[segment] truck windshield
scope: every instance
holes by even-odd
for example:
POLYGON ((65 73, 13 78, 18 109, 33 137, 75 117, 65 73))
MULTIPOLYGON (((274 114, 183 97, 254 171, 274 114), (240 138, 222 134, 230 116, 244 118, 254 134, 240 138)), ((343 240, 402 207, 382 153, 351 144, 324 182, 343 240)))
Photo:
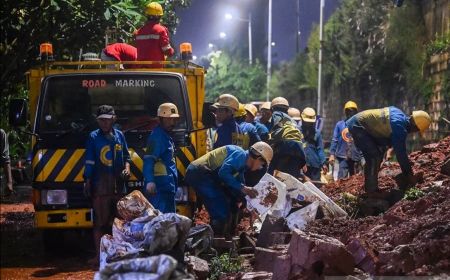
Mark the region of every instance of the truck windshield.
POLYGON ((44 81, 42 98, 40 102, 39 120, 37 128, 38 132, 64 132, 89 131, 97 128, 96 117, 97 106, 105 104, 113 106, 117 117, 115 127, 123 131, 149 131, 158 123, 157 109, 160 104, 167 102, 175 103, 179 110, 180 118, 176 130, 188 129, 188 122, 185 96, 181 82, 183 77, 173 74, 165 74, 161 75, 147 74, 118 73, 120 74, 96 75, 60 75, 49 77, 44 81))

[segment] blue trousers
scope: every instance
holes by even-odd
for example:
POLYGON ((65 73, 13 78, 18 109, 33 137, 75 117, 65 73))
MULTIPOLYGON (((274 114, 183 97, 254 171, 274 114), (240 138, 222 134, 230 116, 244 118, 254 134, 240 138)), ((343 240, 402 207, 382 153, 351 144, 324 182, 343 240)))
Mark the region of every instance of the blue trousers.
POLYGON ((175 193, 161 192, 157 193, 153 195, 151 195, 146 192, 145 191, 145 196, 154 207, 159 210, 163 213, 176 213, 175 193))
POLYGON ((337 159, 339 164, 338 179, 347 178, 345 177, 351 176, 355 174, 355 164, 356 162, 350 159, 342 158, 338 157, 335 159, 337 159))
POLYGON ((361 150, 366 161, 365 167, 364 168, 365 184, 364 184, 366 192, 374 192, 378 190, 378 174, 383 158, 386 148, 383 144, 379 143, 376 138, 369 134, 366 130, 358 121, 354 116, 347 123, 350 132, 354 140, 356 147, 361 150))
POLYGON ((217 223, 223 222, 224 225, 228 220, 231 213, 237 211, 236 201, 231 194, 226 193, 218 176, 214 172, 191 164, 186 170, 185 181, 188 185, 193 187, 197 194, 202 200, 211 218, 211 220, 217 223))
POLYGON ((308 166, 307 167, 307 172, 304 174, 311 179, 316 181, 320 181, 321 175, 321 168, 314 167, 308 166))

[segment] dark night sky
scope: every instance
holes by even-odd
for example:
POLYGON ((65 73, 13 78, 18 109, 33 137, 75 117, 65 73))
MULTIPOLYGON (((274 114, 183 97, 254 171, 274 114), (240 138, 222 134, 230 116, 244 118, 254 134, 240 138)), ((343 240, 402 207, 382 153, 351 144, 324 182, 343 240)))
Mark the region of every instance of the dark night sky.
MULTIPOLYGON (((234 15, 238 15, 242 18, 247 18, 248 11, 253 10, 252 17, 264 17, 265 24, 258 26, 253 26, 253 35, 257 32, 256 28, 263 28, 267 39, 267 10, 265 7, 259 14, 255 14, 254 5, 258 5, 258 2, 267 6, 268 0, 192 0, 192 5, 188 8, 179 11, 180 21, 176 34, 173 39, 174 43, 177 45, 182 42, 191 42, 193 46, 194 55, 201 56, 208 53, 208 43, 219 41, 219 32, 225 32, 227 35, 226 41, 235 41, 241 38, 247 40, 247 23, 235 21, 228 21, 224 18, 224 14, 228 12, 234 15)), ((276 44, 272 51, 278 55, 274 58, 274 62, 289 60, 294 57, 296 50, 296 35, 297 29, 296 6, 296 0, 273 0, 273 19, 272 39, 276 44)), ((320 0, 300 0, 300 27, 301 35, 300 39, 301 50, 305 47, 312 27, 314 23, 319 24, 319 8, 320 0)), ((324 12, 325 20, 329 17, 339 4, 340 0, 325 0, 325 8, 324 12)))

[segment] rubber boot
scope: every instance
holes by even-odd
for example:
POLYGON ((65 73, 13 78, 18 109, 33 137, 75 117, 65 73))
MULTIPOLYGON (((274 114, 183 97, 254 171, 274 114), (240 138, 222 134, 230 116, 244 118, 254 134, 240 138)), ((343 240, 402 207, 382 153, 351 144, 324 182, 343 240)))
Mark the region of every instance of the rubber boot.
POLYGON ((225 234, 226 221, 222 220, 211 220, 210 224, 212 229, 214 233, 214 237, 223 237, 225 234))

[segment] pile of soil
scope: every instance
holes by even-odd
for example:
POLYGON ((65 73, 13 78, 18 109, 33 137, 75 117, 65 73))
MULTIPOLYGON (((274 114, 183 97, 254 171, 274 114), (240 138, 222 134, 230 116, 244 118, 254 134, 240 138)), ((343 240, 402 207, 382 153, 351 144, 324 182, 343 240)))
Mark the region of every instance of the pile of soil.
MULTIPOLYGON (((404 199, 393 205, 385 214, 375 217, 369 217, 357 219, 317 220, 307 226, 307 231, 335 237, 347 245, 358 240, 359 244, 364 244, 364 249, 373 265, 371 273, 378 275, 433 275, 450 272, 450 176, 441 172, 441 167, 450 157, 450 136, 439 142, 425 146, 421 151, 411 153, 410 157, 415 174, 421 174, 422 178, 417 186, 425 195, 413 201, 404 199)), ((342 192, 348 192, 354 195, 360 194, 363 190, 363 177, 358 175, 345 180, 330 184, 323 189, 325 193, 334 199, 339 199, 342 192)), ((400 172, 399 166, 396 164, 383 168, 379 178, 383 189, 397 188, 396 182, 392 177, 400 172)))

